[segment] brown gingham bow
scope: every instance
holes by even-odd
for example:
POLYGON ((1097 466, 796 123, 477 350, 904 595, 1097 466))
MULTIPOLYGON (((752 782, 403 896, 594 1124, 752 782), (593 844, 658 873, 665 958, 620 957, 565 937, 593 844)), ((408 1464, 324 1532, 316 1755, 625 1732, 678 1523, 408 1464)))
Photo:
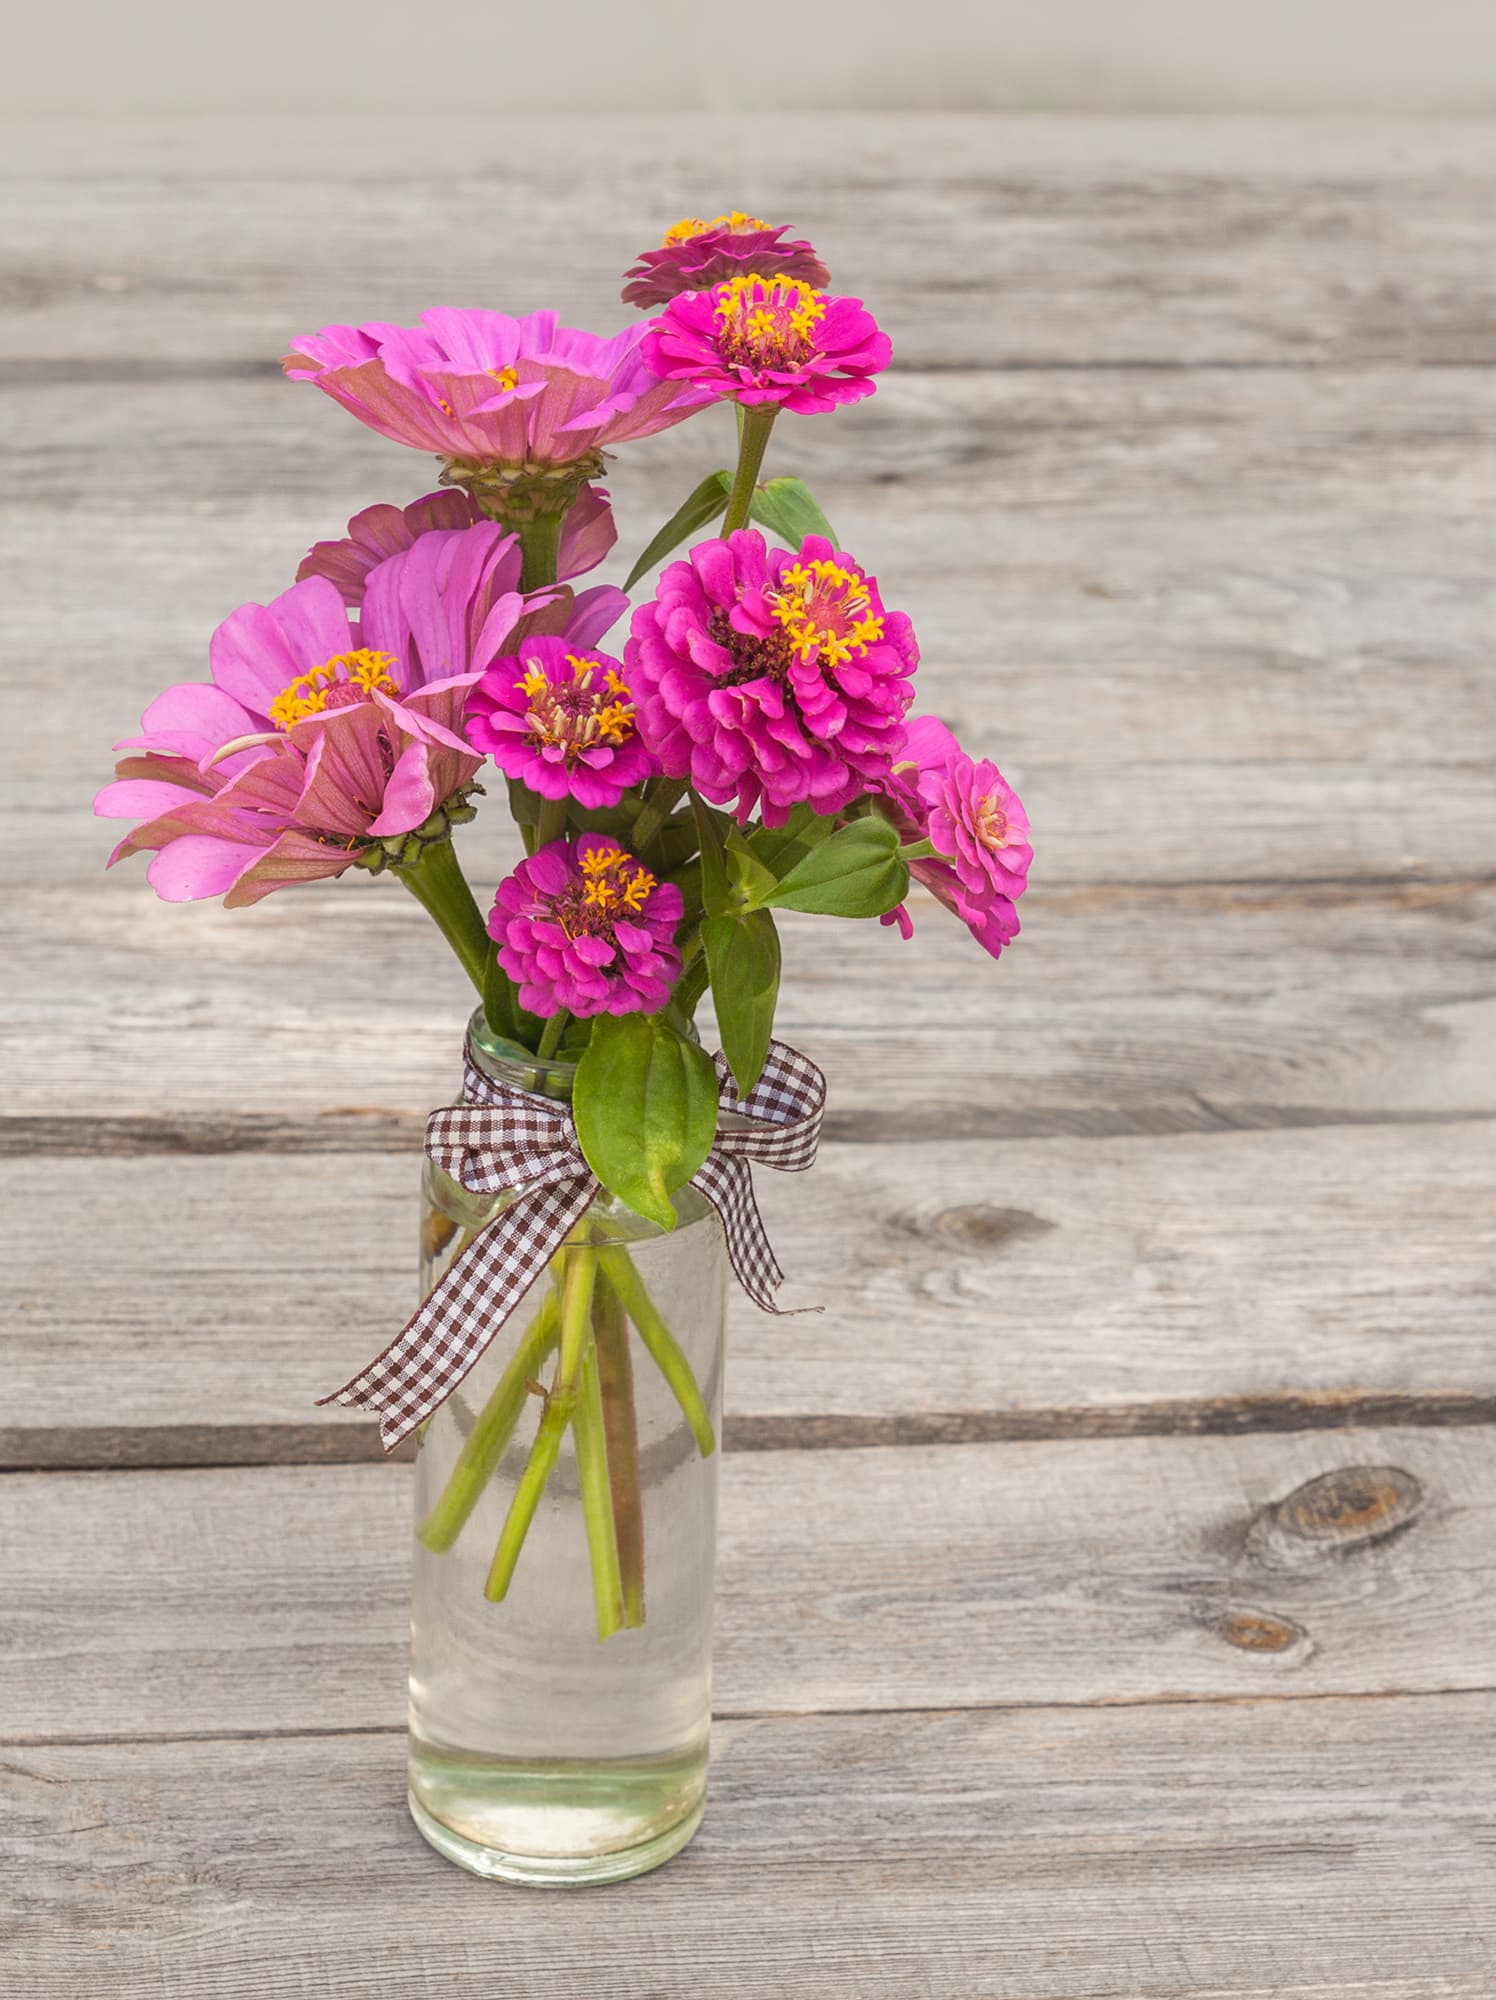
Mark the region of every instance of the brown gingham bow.
MULTIPOLYGON (((513 1188, 517 1195, 465 1248, 393 1342, 343 1389, 319 1401, 377 1412, 388 1452, 452 1393, 599 1192, 600 1184, 581 1153, 569 1105, 494 1080, 476 1064, 470 1043, 465 1051, 465 1104, 436 1110, 427 1121, 426 1155, 473 1193, 492 1195, 513 1188)), ((772 1293, 784 1281, 754 1198, 750 1162, 794 1173, 811 1167, 817 1152, 826 1085, 819 1067, 787 1045, 771 1040, 762 1074, 751 1092, 741 1100, 723 1057, 716 1056, 720 1108, 746 1122, 719 1128, 711 1152, 690 1182, 708 1198, 722 1219, 729 1254, 742 1288, 764 1310, 777 1312, 772 1293)))

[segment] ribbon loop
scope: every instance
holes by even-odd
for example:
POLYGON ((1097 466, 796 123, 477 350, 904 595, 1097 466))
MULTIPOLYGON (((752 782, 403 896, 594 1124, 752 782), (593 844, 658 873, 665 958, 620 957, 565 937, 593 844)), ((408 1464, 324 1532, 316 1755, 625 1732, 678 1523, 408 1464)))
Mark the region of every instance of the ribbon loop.
MULTIPOLYGON (((602 1190, 581 1152, 569 1105, 495 1080, 478 1065, 470 1042, 465 1049, 465 1104, 433 1111, 427 1123, 425 1150, 431 1160, 471 1192, 491 1195, 514 1189, 514 1199, 477 1231, 392 1343, 342 1389, 319 1402, 367 1409, 380 1415, 383 1446, 389 1451, 453 1392, 602 1190)), ((790 1172, 805 1171, 816 1158, 826 1086, 819 1068, 788 1045, 771 1040, 763 1071, 752 1091, 740 1099, 728 1065, 718 1054, 719 1105, 730 1121, 720 1125, 710 1154, 690 1182, 712 1203, 721 1220, 732 1266, 745 1292, 764 1310, 778 1312, 772 1296, 784 1278, 767 1236, 753 1190, 751 1162, 790 1172)))

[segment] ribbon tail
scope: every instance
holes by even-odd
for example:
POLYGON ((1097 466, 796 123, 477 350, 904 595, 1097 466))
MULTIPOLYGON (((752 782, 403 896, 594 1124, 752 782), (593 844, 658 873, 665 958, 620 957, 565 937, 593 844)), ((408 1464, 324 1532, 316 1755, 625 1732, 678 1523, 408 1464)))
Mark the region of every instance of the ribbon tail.
POLYGON ((595 1196, 597 1184, 590 1172, 526 1190, 468 1244, 390 1345, 337 1392, 318 1401, 377 1413, 384 1449, 389 1452, 449 1396, 474 1365, 595 1196))
POLYGON ((710 1155, 691 1181, 711 1202, 722 1220, 729 1255, 740 1284, 757 1305, 766 1312, 781 1313, 772 1296, 785 1279, 770 1243, 758 1208, 748 1161, 740 1157, 717 1152, 710 1155))

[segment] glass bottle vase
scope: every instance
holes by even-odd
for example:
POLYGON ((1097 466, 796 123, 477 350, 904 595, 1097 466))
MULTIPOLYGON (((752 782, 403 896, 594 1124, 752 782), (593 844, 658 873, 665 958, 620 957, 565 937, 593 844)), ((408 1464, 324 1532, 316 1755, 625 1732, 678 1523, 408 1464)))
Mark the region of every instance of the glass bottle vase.
MULTIPOLYGON (((689 1841, 705 1806, 710 1710, 710 1651, 727 1264, 721 1225, 712 1207, 689 1187, 676 1195, 677 1227, 667 1234, 604 1192, 593 1204, 462 1383, 422 1428, 417 1447, 409 1741, 410 1809, 423 1836, 446 1857, 483 1876, 537 1884, 617 1881, 662 1863, 689 1841)), ((511 1196, 475 1196, 427 1161, 422 1216, 422 1295, 511 1196)), ((489 1039, 478 1016, 471 1032, 478 1061, 495 1079, 552 1097, 570 1096, 571 1065, 520 1061, 489 1039)))

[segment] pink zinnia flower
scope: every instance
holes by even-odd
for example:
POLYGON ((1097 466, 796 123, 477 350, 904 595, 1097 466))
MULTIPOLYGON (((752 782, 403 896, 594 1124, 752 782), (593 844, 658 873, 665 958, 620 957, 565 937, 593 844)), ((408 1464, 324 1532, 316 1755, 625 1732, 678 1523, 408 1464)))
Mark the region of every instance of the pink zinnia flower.
POLYGON ((650 435, 682 420, 710 398, 710 391, 661 379, 642 358, 649 325, 637 325, 609 338, 560 326, 556 312, 544 311, 517 318, 486 310, 438 308, 425 312, 417 329, 370 323, 359 327, 333 326, 298 339, 281 364, 291 380, 310 379, 368 426, 396 443, 486 465, 539 470, 572 468, 616 444, 650 435))
POLYGON ((565 1007, 578 1016, 657 1011, 665 1005, 682 960, 672 938, 684 908, 680 888, 657 879, 615 841, 602 835, 587 834, 550 843, 520 865, 499 885, 487 928, 499 945, 498 962, 519 987, 520 1003, 545 1018, 565 1007))
POLYGON ((647 309, 664 303, 686 291, 707 291, 723 281, 746 274, 767 278, 782 276, 821 289, 829 283, 829 273, 809 242, 801 240, 782 241, 788 225, 777 226, 736 211, 707 221, 684 218, 667 232, 661 248, 645 250, 628 273, 622 301, 647 309))
POLYGON ((568 640, 541 636, 526 642, 521 651, 494 662, 468 698, 468 736, 475 746, 489 752, 500 769, 545 799, 571 798, 587 809, 614 807, 627 789, 650 775, 655 768, 638 735, 633 702, 618 661, 600 653, 579 652, 568 640))
MULTIPOLYGON (((908 840, 928 839, 937 854, 910 862, 910 874, 964 921, 994 958, 1020 932, 1015 900, 1023 894, 1032 857, 1028 818, 1021 802, 993 763, 969 757, 945 723, 924 715, 910 722, 900 760, 878 791, 908 840)), ((913 926, 903 906, 882 920, 897 923, 907 939, 913 926)))
POLYGON ((667 775, 687 778, 713 804, 733 803, 742 821, 761 805, 764 823, 777 826, 803 800, 825 815, 839 811, 886 776, 905 738, 902 725, 919 651, 907 616, 885 610, 874 580, 822 537, 808 537, 797 553, 767 548, 756 530, 739 530, 727 538, 702 543, 662 573, 656 599, 635 611, 625 657, 641 735, 667 775))
POLYGON ((340 873, 377 841, 410 832, 471 781, 483 758, 460 734, 467 692, 490 662, 536 629, 560 630, 584 647, 601 635, 627 600, 605 587, 574 599, 568 588, 521 594, 519 547, 497 524, 484 521, 462 530, 432 530, 370 572, 361 616, 353 624, 337 587, 325 577, 306 578, 267 606, 245 605, 219 627, 210 643, 211 681, 168 688, 145 712, 141 734, 116 746, 133 752, 94 803, 103 816, 144 819, 110 857, 157 848, 147 877, 167 900, 185 900, 231 890, 230 903, 249 902, 288 881, 340 873))
POLYGON ((707 292, 686 293, 674 299, 651 325, 644 355, 658 376, 689 382, 746 405, 773 404, 798 413, 824 412, 874 393, 873 376, 889 364, 892 344, 858 299, 829 296, 790 278, 735 277, 707 292))
MULTIPOLYGON (((361 605, 368 575, 378 564, 410 547, 422 534, 470 527, 486 518, 476 501, 464 490, 444 487, 402 508, 387 504, 372 505, 350 519, 346 537, 316 543, 297 569, 297 581, 319 574, 335 583, 350 608, 361 605)), ((564 520, 556 573, 560 582, 585 573, 601 564, 617 540, 617 532, 606 490, 585 484, 564 520)))

